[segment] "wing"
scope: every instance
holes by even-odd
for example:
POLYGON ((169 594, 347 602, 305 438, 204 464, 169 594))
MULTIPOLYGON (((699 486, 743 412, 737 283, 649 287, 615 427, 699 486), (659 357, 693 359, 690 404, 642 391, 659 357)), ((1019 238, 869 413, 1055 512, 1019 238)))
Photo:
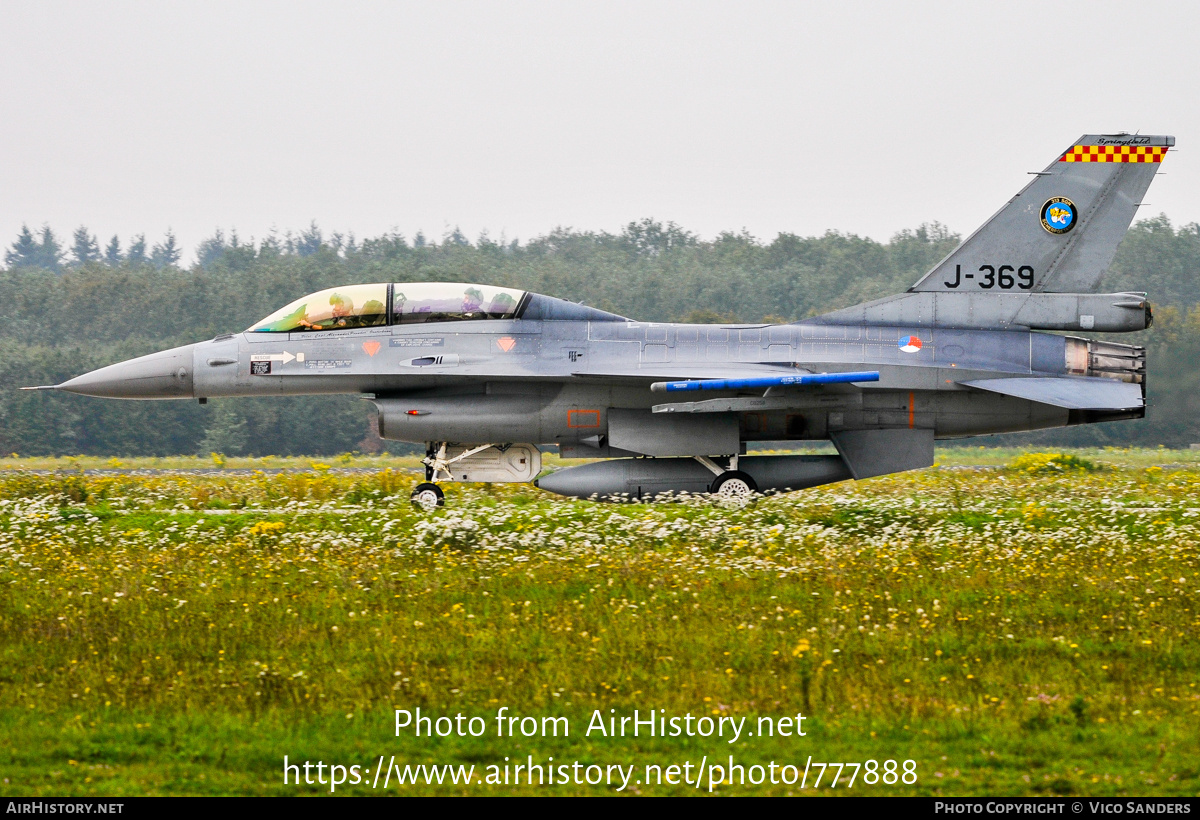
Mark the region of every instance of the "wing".
POLYGON ((674 380, 732 379, 753 377, 792 376, 808 374, 808 370, 799 369, 791 363, 778 363, 712 364, 698 362, 693 364, 667 363, 606 367, 602 369, 589 371, 572 371, 571 376, 576 379, 601 382, 616 381, 646 383, 674 380))

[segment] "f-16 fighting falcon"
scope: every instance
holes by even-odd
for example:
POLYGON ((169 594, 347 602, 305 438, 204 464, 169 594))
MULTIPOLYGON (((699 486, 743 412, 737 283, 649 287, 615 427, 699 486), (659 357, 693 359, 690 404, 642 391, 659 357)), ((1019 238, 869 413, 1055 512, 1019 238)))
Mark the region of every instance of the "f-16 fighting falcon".
POLYGON ((413 490, 413 501, 429 509, 444 502, 439 482, 533 482, 543 490, 570 496, 648 498, 667 493, 709 493, 732 499, 932 466, 935 440, 1138 418, 1145 413, 1145 349, 1070 335, 1081 332, 1133 332, 1148 328, 1153 317, 1145 293, 1094 293, 1174 137, 1118 134, 1082 136, 907 292, 789 324, 705 325, 643 322, 537 293, 482 285, 431 283, 357 284, 315 292, 284 306, 248 330, 111 365, 47 388, 122 400, 356 393, 375 403, 382 438, 425 444, 426 479, 413 490), (747 442, 831 440, 837 455, 745 455, 747 442), (564 459, 600 459, 541 477, 541 448, 552 444, 564 459))

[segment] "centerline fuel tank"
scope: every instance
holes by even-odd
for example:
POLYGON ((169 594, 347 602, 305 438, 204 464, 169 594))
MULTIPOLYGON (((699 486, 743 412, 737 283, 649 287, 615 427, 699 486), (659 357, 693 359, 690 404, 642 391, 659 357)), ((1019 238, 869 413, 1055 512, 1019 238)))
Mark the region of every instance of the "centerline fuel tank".
MULTIPOLYGON (((537 480, 538 488, 557 494, 578 497, 649 499, 662 494, 707 493, 715 477, 712 471, 695 459, 685 458, 622 458, 596 462, 559 470, 537 480)), ((753 477, 759 492, 779 492, 802 489, 848 479, 852 476, 842 457, 835 455, 800 455, 796 456, 749 456, 740 458, 737 469, 753 477)))

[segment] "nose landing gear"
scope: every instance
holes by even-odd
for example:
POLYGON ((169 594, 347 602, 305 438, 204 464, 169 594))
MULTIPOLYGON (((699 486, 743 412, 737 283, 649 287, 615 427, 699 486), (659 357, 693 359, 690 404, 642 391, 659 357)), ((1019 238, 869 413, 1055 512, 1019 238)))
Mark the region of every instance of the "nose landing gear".
POLYGON ((444 493, 438 485, 430 482, 422 482, 415 487, 411 495, 411 501, 417 508, 430 511, 445 504, 444 493))
POLYGON ((435 482, 444 475, 447 479, 453 479, 448 467, 452 462, 446 458, 447 444, 441 441, 440 448, 431 443, 428 447, 426 457, 423 461, 425 468, 425 481, 419 484, 413 489, 410 498, 414 506, 425 511, 430 511, 445 505, 445 496, 443 490, 435 482))
POLYGON ((527 454, 519 459, 519 464, 530 475, 516 480, 530 480, 540 469, 540 455, 535 448, 522 445, 494 444, 450 448, 447 442, 431 442, 424 460, 426 479, 413 490, 411 497, 414 504, 427 511, 445 504, 443 491, 435 481, 501 481, 514 479, 507 475, 494 476, 495 471, 487 472, 489 453, 495 461, 497 454, 527 454), (537 465, 529 464, 531 460, 537 465))

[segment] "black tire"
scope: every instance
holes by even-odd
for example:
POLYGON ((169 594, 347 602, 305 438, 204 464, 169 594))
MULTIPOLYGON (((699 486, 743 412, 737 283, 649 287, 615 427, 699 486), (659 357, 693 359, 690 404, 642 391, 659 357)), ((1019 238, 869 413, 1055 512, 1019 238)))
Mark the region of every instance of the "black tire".
POLYGON ((439 507, 444 506, 444 493, 438 485, 430 482, 422 482, 415 487, 410 496, 412 503, 419 508, 429 510, 439 507))
POLYGON ((726 471, 716 478, 710 486, 709 493, 723 500, 736 501, 749 501, 758 491, 757 484, 751 476, 741 471, 726 471))

